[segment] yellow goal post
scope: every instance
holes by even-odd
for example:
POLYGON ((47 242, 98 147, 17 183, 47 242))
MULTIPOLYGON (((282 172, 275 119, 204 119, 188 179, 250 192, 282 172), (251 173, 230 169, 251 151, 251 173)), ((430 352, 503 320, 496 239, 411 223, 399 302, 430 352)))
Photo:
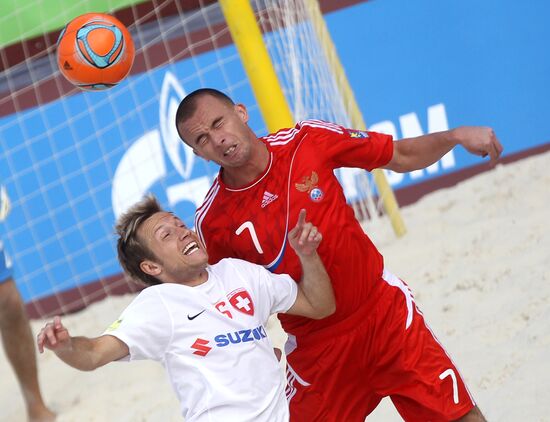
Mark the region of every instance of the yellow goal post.
MULTIPOLYGON (((269 131, 275 131, 281 128, 293 126, 295 122, 264 41, 252 6, 249 0, 220 0, 220 4, 231 34, 240 56, 266 124, 269 131)), ((366 130, 366 125, 358 106, 342 65, 340 61, 321 12, 317 0, 297 0, 292 2, 295 8, 300 1, 313 27, 333 77, 335 84, 352 127, 361 130, 366 130)), ((403 236, 406 232, 406 228, 400 213, 396 198, 382 169, 377 169, 372 172, 385 211, 397 236, 403 236)))

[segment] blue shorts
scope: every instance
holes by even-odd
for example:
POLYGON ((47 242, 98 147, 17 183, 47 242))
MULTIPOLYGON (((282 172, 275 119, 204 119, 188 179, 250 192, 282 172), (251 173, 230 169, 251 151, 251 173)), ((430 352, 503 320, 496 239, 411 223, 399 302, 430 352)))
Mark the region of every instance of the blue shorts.
POLYGON ((12 277, 11 266, 11 264, 8 259, 4 251, 2 243, 0 241, 0 283, 3 282, 12 277))

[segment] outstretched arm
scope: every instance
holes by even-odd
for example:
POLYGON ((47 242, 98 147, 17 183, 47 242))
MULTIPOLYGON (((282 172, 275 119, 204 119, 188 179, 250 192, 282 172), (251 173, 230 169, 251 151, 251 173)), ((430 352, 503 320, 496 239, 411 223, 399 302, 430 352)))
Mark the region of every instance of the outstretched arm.
POLYGON ((490 155, 491 164, 495 165, 503 150, 503 148, 492 129, 487 127, 464 126, 446 131, 433 133, 413 138, 406 138, 394 142, 394 151, 392 159, 384 168, 401 173, 416 170, 427 167, 438 160, 456 145, 461 145, 470 153, 484 157, 490 155))
POLYGON ((298 285, 298 291, 296 301, 286 313, 304 316, 315 319, 320 319, 331 315, 335 310, 335 300, 333 291, 329 277, 321 260, 317 252, 317 248, 322 240, 322 235, 312 223, 306 221, 306 212, 303 208, 300 212, 297 224, 288 234, 289 243, 299 257, 302 266, 303 274, 301 282, 298 285))
POLYGON ((82 337, 70 337, 68 330, 62 325, 60 316, 56 316, 53 321, 46 324, 42 329, 38 335, 37 340, 39 352, 43 353, 45 348, 54 351, 59 358, 69 365, 77 369, 85 371, 91 371, 110 362, 123 358, 129 354, 128 346, 123 342, 115 337, 107 335, 94 338, 82 337))

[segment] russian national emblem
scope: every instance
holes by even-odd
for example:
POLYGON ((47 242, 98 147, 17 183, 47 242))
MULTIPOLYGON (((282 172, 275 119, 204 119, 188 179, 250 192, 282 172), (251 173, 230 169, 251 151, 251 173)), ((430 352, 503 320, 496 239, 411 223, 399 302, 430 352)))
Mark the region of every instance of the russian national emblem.
POLYGON ((315 202, 318 202, 322 200, 324 196, 324 192, 317 186, 319 181, 318 174, 313 170, 310 176, 304 176, 300 182, 295 184, 296 189, 301 192, 307 192, 311 200, 315 202))

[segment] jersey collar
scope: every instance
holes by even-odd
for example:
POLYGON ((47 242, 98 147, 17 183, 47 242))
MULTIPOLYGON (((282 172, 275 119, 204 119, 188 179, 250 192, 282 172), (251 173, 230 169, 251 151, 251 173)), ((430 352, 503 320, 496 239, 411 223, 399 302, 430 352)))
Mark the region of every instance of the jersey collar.
POLYGON ((272 166, 273 160, 273 154, 268 145, 269 155, 269 161, 265 171, 261 174, 254 180, 248 184, 242 187, 238 188, 231 188, 225 185, 222 178, 223 167, 219 172, 217 177, 219 185, 224 189, 231 192, 238 192, 247 190, 253 187, 266 177, 270 170, 272 166))

